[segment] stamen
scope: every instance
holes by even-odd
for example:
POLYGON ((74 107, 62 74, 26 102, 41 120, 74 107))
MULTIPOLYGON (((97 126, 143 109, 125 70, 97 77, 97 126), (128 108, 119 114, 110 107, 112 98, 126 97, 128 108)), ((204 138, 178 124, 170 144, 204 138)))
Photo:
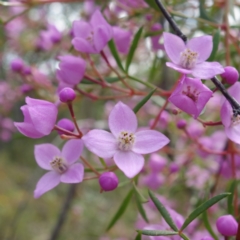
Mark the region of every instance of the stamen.
POLYGON ((120 150, 126 151, 131 150, 132 147, 134 143, 135 139, 135 137, 133 133, 123 132, 125 131, 121 132, 118 139, 119 141, 118 146, 120 150))
POLYGON ((233 115, 231 119, 232 121, 232 125, 235 126, 239 124, 240 124, 240 115, 235 116, 233 115))
POLYGON ((50 163, 51 166, 53 170, 54 170, 61 174, 62 173, 64 173, 68 168, 67 164, 64 161, 61 157, 55 157, 50 163))
POLYGON ((193 100, 195 102, 198 100, 199 92, 197 92, 197 89, 193 89, 192 91, 191 86, 187 86, 186 89, 183 90, 182 93, 193 100))
POLYGON ((185 49, 182 53, 181 51, 180 64, 181 66, 187 69, 192 69, 196 64, 196 62, 198 58, 198 53, 190 50, 191 49, 185 49))

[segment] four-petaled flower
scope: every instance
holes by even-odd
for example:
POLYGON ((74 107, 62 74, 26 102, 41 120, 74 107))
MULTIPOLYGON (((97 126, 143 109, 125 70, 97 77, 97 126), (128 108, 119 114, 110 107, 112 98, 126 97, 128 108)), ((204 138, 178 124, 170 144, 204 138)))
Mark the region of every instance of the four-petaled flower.
POLYGON ((34 151, 35 158, 38 165, 42 168, 50 171, 42 176, 38 182, 35 190, 34 191, 34 197, 38 199, 41 195, 57 186, 60 182, 67 183, 77 183, 82 182, 84 173, 84 166, 80 163, 75 163, 79 158, 82 152, 83 148, 83 143, 81 139, 77 140, 69 140, 63 147, 62 152, 55 146, 51 144, 44 144, 36 145, 34 151))
POLYGON ((142 170, 144 163, 144 159, 142 154, 146 154, 158 151, 160 149, 164 146, 169 143, 169 139, 166 136, 159 132, 154 130, 145 130, 137 131, 137 119, 135 113, 126 105, 121 102, 118 102, 110 113, 108 122, 111 133, 107 132, 107 131, 95 129, 90 131, 82 138, 86 147, 92 152, 98 156, 104 158, 113 158, 116 164, 120 170, 124 172, 127 177, 132 178, 142 170))
POLYGON ((206 62, 211 53, 213 47, 212 36, 203 36, 194 38, 190 40, 185 44, 183 40, 179 37, 175 35, 166 32, 162 35, 164 35, 164 44, 165 50, 168 56, 172 62, 167 62, 166 64, 167 66, 176 70, 184 74, 191 74, 195 77, 202 79, 208 79, 213 77, 218 74, 224 73, 224 68, 217 62, 206 62))
POLYGON ((185 77, 185 75, 184 75, 181 80, 177 87, 171 95, 168 100, 172 103, 177 107, 183 111, 194 116, 194 118, 197 118, 200 114, 208 101, 212 96, 212 92, 208 87, 203 84, 202 83, 200 79, 196 79, 185 77))
MULTIPOLYGON (((228 100, 225 100, 225 101, 221 109, 221 119, 223 124, 225 128, 225 132, 228 138, 234 142, 238 144, 240 144, 240 115, 234 116, 233 114, 233 110, 228 100)), ((231 86, 228 90, 229 94, 236 100, 239 102, 240 102, 240 82, 236 82, 235 84, 231 86)))

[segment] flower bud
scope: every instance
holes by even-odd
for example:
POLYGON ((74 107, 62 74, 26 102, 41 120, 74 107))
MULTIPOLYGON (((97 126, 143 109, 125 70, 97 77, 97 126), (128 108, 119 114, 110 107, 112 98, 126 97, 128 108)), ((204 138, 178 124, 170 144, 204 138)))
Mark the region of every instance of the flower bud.
POLYGON ((184 119, 180 119, 177 123, 176 126, 177 124, 177 128, 182 129, 184 129, 186 126, 186 121, 184 119))
POLYGON ((221 74, 221 76, 225 81, 225 82, 229 84, 233 84, 238 81, 239 75, 238 71, 236 70, 237 69, 231 66, 228 66, 224 68, 225 72, 221 74))
MULTIPOLYGON (((64 118, 60 120, 59 120, 57 124, 57 126, 61 127, 62 128, 67 130, 68 131, 73 132, 75 128, 74 124, 71 120, 64 118)), ((61 136, 61 134, 65 134, 65 133, 59 130, 58 132, 61 136)))
POLYGON ((238 226, 237 222, 233 216, 231 215, 226 215, 219 217, 216 222, 216 225, 219 232, 224 236, 235 236, 237 233, 238 226))
POLYGON ((115 173, 113 172, 106 172, 102 174, 101 175, 99 178, 99 183, 101 187, 104 191, 111 191, 115 189, 116 187, 117 189, 118 183, 118 179, 115 173))
POLYGON ((17 72, 21 72, 24 66, 24 64, 22 60, 18 58, 19 59, 14 59, 11 63, 11 67, 12 71, 17 72))
POLYGON ((179 171, 179 166, 175 163, 171 163, 169 167, 169 169, 170 173, 174 173, 179 171))
POLYGON ((70 102, 74 100, 76 96, 75 92, 72 88, 66 87, 62 89, 59 94, 60 101, 65 103, 70 102))

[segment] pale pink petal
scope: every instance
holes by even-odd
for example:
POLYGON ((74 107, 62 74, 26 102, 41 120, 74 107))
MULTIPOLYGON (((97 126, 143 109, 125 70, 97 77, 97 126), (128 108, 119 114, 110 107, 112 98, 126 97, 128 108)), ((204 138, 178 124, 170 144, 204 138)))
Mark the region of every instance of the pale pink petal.
POLYGON ((91 25, 88 23, 84 21, 80 21, 82 20, 78 21, 74 21, 73 24, 73 29, 72 27, 74 37, 85 38, 90 35, 92 30, 93 30, 91 25))
POLYGON ((46 170, 52 170, 51 166, 50 165, 50 161, 52 161, 56 156, 61 157, 61 153, 60 151, 55 145, 51 144, 42 144, 38 145, 35 145, 34 150, 34 154, 37 164, 42 168, 46 170))
POLYGON ((95 29, 93 39, 95 48, 98 53, 105 47, 107 43, 110 39, 109 38, 107 29, 102 26, 99 26, 99 27, 95 29))
POLYGON ((207 36, 204 36, 193 38, 187 42, 187 48, 188 48, 193 51, 198 53, 198 58, 197 63, 199 63, 203 62, 208 59, 208 58, 211 54, 213 46, 212 36, 211 36, 205 35, 207 36))
POLYGON ((181 73, 186 74, 191 74, 192 72, 193 71, 188 69, 182 68, 182 67, 170 62, 166 62, 166 66, 167 66, 181 73))
POLYGON ((102 26, 108 29, 109 35, 112 31, 111 27, 112 28, 109 24, 104 18, 100 11, 97 9, 93 14, 91 18, 90 23, 93 26, 94 30, 95 33, 95 27, 102 26))
POLYGON ((135 113, 126 105, 121 102, 118 102, 114 107, 111 112, 109 116, 108 124, 111 131, 115 137, 118 137, 120 132, 125 131, 130 132, 128 133, 133 133, 136 131, 137 127, 137 119, 135 113))
POLYGON ((82 182, 84 174, 84 168, 82 164, 80 163, 76 163, 69 167, 67 171, 61 175, 60 181, 64 183, 77 183, 82 182))
POLYGON ((164 135, 161 133, 157 131, 153 130, 143 130, 135 133, 135 141, 133 146, 132 151, 139 154, 147 154, 158 151, 160 149, 169 143, 170 140, 164 135))
POLYGON ((167 54, 170 59, 173 63, 178 64, 180 59, 180 53, 184 51, 186 47, 185 44, 181 38, 173 34, 164 32, 163 34, 164 40, 164 47, 167 54))
POLYGON ((112 158, 114 154, 117 150, 117 141, 115 137, 110 133, 106 131, 95 129, 97 130, 92 130, 87 133, 87 134, 83 136, 82 141, 83 139, 84 144, 88 149, 88 150, 92 152, 98 156, 104 158, 112 158))
POLYGON ((76 140, 75 139, 67 141, 63 147, 62 152, 62 156, 69 165, 70 165, 77 161, 81 155, 83 150, 83 141, 80 139, 76 140))
POLYGON ((28 106, 33 106, 33 107, 37 105, 49 105, 53 104, 49 102, 44 100, 36 99, 32 98, 27 96, 25 99, 25 103, 26 102, 28 106))
POLYGON ((46 192, 52 189, 57 186, 60 182, 60 174, 54 171, 51 171, 42 176, 38 182, 36 187, 34 191, 34 198, 38 198, 46 192))
POLYGON ((228 138, 234 142, 238 144, 240 144, 240 124, 235 124, 237 125, 233 125, 227 128, 225 128, 225 132, 228 138))
POLYGON ((72 40, 72 44, 76 50, 81 52, 88 53, 97 53, 97 52, 91 44, 86 40, 82 38, 77 37, 72 40))
POLYGON ((23 122, 14 122, 14 126, 18 129, 19 132, 28 137, 33 138, 40 138, 46 135, 41 133, 40 133, 34 128, 32 124, 27 123, 23 122))
POLYGON ((216 62, 204 62, 197 64, 192 70, 192 75, 198 78, 207 80, 215 76, 216 75, 220 74, 224 72, 224 69, 220 63, 216 62))
POLYGON ((142 155, 135 153, 131 151, 117 151, 114 155, 114 160, 119 169, 129 178, 132 178, 138 174, 142 169, 144 165, 144 159, 142 155))

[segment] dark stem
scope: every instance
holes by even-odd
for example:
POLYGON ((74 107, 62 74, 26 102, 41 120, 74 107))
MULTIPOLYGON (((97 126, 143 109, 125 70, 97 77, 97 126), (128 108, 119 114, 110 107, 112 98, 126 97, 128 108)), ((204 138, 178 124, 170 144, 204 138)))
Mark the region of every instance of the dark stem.
POLYGON ((181 31, 171 16, 160 1, 161 0, 155 0, 156 3, 166 19, 169 23, 172 28, 178 37, 179 36, 185 43, 187 40, 187 38, 181 31))
POLYGON ((76 184, 71 184, 73 185, 70 185, 66 198, 64 201, 63 205, 58 218, 55 226, 52 232, 51 236, 49 240, 55 240, 57 239, 59 235, 61 230, 64 223, 67 218, 67 214, 70 209, 70 206, 75 194, 77 186, 76 184))
MULTIPOLYGON (((229 102, 233 109, 233 113, 234 117, 238 117, 236 116, 240 115, 240 105, 227 91, 223 84, 215 77, 214 77, 210 79, 215 85, 218 88, 228 101, 229 102)), ((186 37, 181 31, 173 19, 168 12, 164 7, 160 1, 161 0, 155 0, 156 3, 170 25, 174 31, 176 35, 178 35, 185 43, 187 39, 186 37)))

